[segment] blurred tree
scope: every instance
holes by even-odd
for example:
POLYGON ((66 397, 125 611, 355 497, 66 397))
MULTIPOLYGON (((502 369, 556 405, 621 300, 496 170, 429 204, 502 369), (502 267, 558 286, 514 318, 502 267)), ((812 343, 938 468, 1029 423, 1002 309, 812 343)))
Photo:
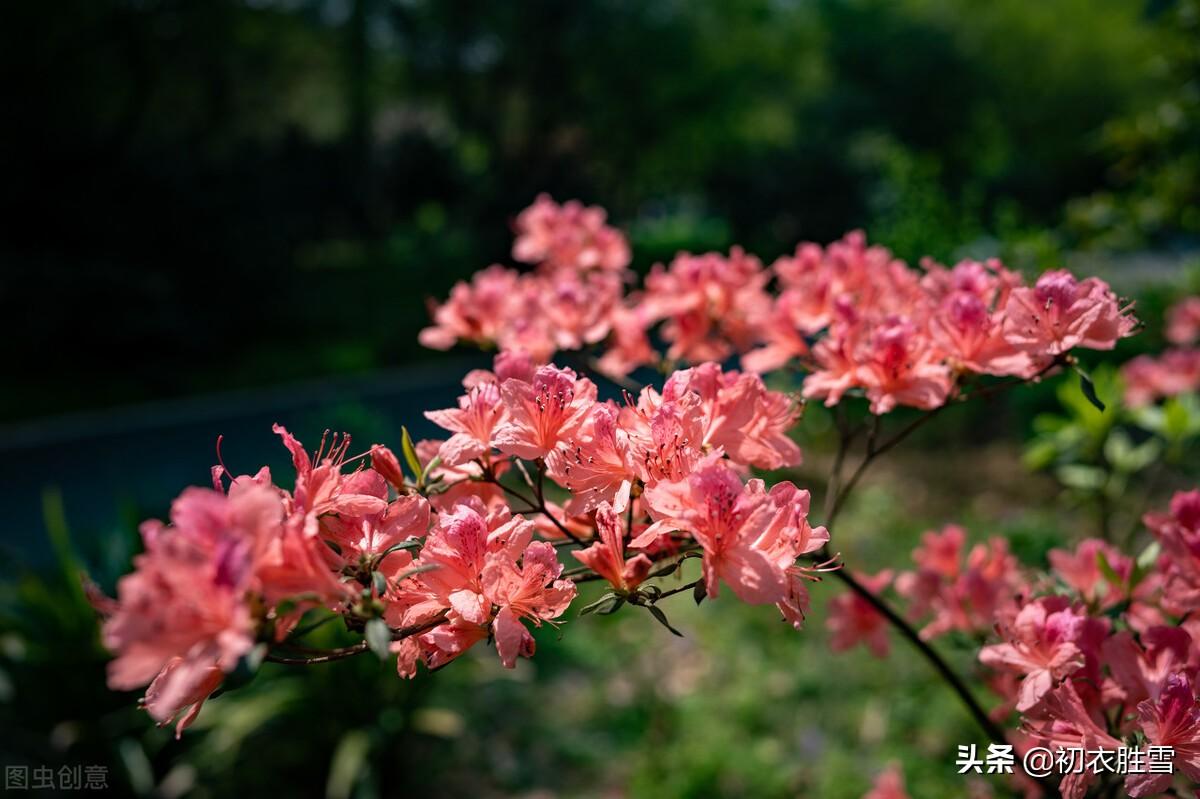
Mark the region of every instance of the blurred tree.
MULTIPOLYGON (((403 363, 421 355, 414 334, 425 321, 424 300, 485 263, 508 258, 508 220, 541 190, 604 204, 634 232, 639 266, 683 248, 725 247, 737 240, 770 259, 802 239, 828 240, 860 225, 907 256, 953 257, 960 245, 998 232, 1057 224, 1067 199, 1106 189, 1103 126, 1179 100, 1179 80, 1154 68, 1159 51, 1182 53, 1184 10, 1149 19, 1121 0, 998 0, 983 7, 969 0, 665 3, 604 0, 505 3, 360 0, 60 0, 5 4, 0 49, 10 107, 0 140, 6 179, 0 191, 0 310, 32 345, 11 347, 10 366, 23 377, 0 399, 0 418, 403 363)), ((1152 157, 1173 175, 1182 137, 1152 157)), ((1148 196, 1171 195, 1160 181, 1145 185, 1148 196)), ((1183 226, 1178 214, 1163 218, 1163 230, 1183 226)))

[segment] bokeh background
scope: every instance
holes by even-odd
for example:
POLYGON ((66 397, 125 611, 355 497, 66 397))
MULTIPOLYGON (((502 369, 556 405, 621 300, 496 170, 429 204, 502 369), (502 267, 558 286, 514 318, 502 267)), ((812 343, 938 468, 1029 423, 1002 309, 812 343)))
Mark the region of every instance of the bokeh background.
MULTIPOLYGON (((759 610, 719 602, 677 609, 678 640, 642 616, 588 617, 540 634, 538 659, 506 673, 487 652, 407 684, 366 658, 296 672, 272 666, 234 696, 214 700, 181 743, 151 727, 131 696, 107 693, 94 623, 75 578, 82 569, 110 591, 137 548, 137 520, 162 515, 180 486, 205 483, 219 433, 230 468, 288 467, 269 425, 278 420, 312 441, 327 427, 349 430, 363 444, 396 440, 401 423, 431 435, 419 411, 451 404, 459 376, 482 356, 423 352, 415 342, 430 299, 487 263, 508 261, 512 218, 541 191, 603 205, 631 237, 639 271, 679 251, 744 246, 769 261, 804 240, 827 241, 860 227, 907 259, 998 255, 1028 273, 1059 264, 1109 278, 1151 324, 1114 359, 1161 345, 1157 316, 1172 296, 1200 287, 1200 5, 1194 0, 755 0, 740 2, 334 0, 16 0, 0 9, 0 72, 6 104, 0 135, 0 298, 8 376, 0 393, 0 753, 5 765, 104 764, 117 794, 222 796, 258 790, 298 796, 858 796, 887 761, 902 761, 914 796, 963 795, 953 764, 955 745, 982 741, 957 704, 900 642, 887 663, 860 652, 830 656, 820 612, 833 587, 818 586, 812 628, 796 635, 759 610)), ((1030 564, 1095 522, 1061 481, 1022 466, 1020 444, 1033 434, 1035 414, 1060 406, 1056 384, 975 411, 955 410, 872 479, 838 526, 845 559, 868 572, 905 558, 921 530, 960 520, 978 537, 1003 533, 1030 564)), ((830 440, 827 418, 813 412, 800 433, 809 458, 796 478, 820 496, 830 440)), ((951 654, 969 668, 970 643, 951 654)))

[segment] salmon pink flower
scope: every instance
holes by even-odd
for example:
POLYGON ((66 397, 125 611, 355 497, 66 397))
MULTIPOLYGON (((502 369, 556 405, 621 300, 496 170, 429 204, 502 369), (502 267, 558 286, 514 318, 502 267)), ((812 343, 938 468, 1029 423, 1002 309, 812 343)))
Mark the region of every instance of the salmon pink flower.
POLYGON ((336 546, 339 560, 347 564, 357 564, 380 556, 394 546, 408 540, 424 537, 429 529, 431 510, 428 500, 421 496, 409 494, 400 496, 386 506, 384 511, 359 517, 328 517, 322 520, 321 527, 322 538, 336 546))
POLYGON ((1181 627, 1158 626, 1149 628, 1136 639, 1128 631, 1120 631, 1105 640, 1102 646, 1103 658, 1110 671, 1113 681, 1120 690, 1122 702, 1131 710, 1144 700, 1157 700, 1169 677, 1175 674, 1187 672, 1195 673, 1196 668, 1189 666, 1189 656, 1193 642, 1191 636, 1181 627))
POLYGON ((724 372, 716 363, 705 363, 691 369, 676 371, 664 384, 662 399, 666 402, 678 402, 690 392, 700 398, 703 430, 700 446, 709 449, 719 447, 735 462, 769 470, 801 463, 801 450, 786 434, 799 418, 799 411, 795 404, 781 393, 767 390, 758 375, 733 371, 724 372))
POLYGON ((701 255, 679 254, 665 270, 660 264, 647 277, 641 306, 651 318, 666 320, 662 329, 663 338, 670 343, 668 358, 696 363, 712 360, 721 361, 733 353, 747 350, 757 340, 759 327, 770 312, 771 302, 764 289, 770 277, 758 259, 735 247, 727 257, 714 252, 701 255))
POLYGON ((557 619, 575 598, 577 591, 574 582, 558 579, 563 569, 551 544, 544 542, 533 542, 525 548, 519 564, 504 552, 489 558, 481 576, 484 593, 488 600, 499 608, 492 623, 493 634, 502 665, 512 669, 518 656, 530 656, 534 650, 534 640, 520 620, 529 620, 539 627, 541 622, 557 619))
POLYGON ((181 657, 173 657, 150 684, 141 703, 161 727, 177 719, 175 738, 180 738, 184 729, 191 725, 198 715, 205 701, 222 683, 225 673, 220 667, 202 661, 186 660, 181 657))
POLYGON ((1084 647, 1096 639, 1094 626, 1103 624, 1100 620, 1088 618, 1081 612, 1071 607, 1066 597, 1044 597, 1024 605, 1012 623, 1002 625, 1002 633, 1007 643, 985 646, 978 657, 985 665, 1023 675, 1016 710, 1023 712, 1032 708, 1060 681, 1085 666, 1084 647))
MULTIPOLYGON (((877 658, 885 658, 890 650, 888 631, 889 622, 866 600, 855 591, 847 590, 830 600, 827 609, 826 626, 830 634, 830 648, 835 652, 843 652, 862 642, 877 658)), ((885 569, 873 575, 855 574, 856 580, 872 594, 879 595, 892 581, 893 574, 891 570, 885 569)))
POLYGON ((526 263, 542 264, 551 269, 580 271, 594 269, 620 272, 627 267, 631 258, 629 245, 621 232, 605 224, 606 214, 603 209, 595 206, 587 207, 574 200, 559 205, 549 195, 541 194, 532 205, 521 212, 516 221, 517 235, 512 254, 515 260, 526 263))
MULTIPOLYGON (((1068 681, 1045 694, 1038 716, 1025 719, 1024 730, 1028 736, 1049 749, 1082 749, 1089 752, 1099 750, 1115 751, 1123 744, 1106 732, 1104 715, 1097 709, 1089 710, 1079 695, 1073 682, 1068 681)), ((1084 768, 1065 775, 1059 786, 1063 799, 1082 799, 1089 788, 1100 777, 1096 771, 1084 768)))
POLYGON ((611 503, 613 510, 618 513, 624 512, 628 506, 633 482, 637 479, 628 433, 620 427, 618 421, 619 411, 610 404, 596 404, 576 435, 558 445, 546 458, 549 477, 574 495, 566 504, 567 514, 577 515, 589 512, 604 502, 611 503))
POLYGON ((703 574, 708 597, 718 596, 718 581, 724 581, 740 599, 750 604, 787 603, 796 587, 789 570, 801 547, 810 551, 820 547, 827 536, 823 528, 809 528, 806 519, 808 495, 788 483, 780 483, 767 492, 761 480, 752 480, 745 487, 736 473, 719 460, 720 452, 706 457, 689 477, 676 483, 661 482, 647 489, 643 499, 656 522, 631 543, 635 547, 647 546, 668 529, 681 529, 690 533, 703 548, 703 574))
POLYGON ((452 288, 449 299, 433 309, 434 325, 421 330, 419 337, 421 345, 434 349, 448 350, 461 340, 483 345, 497 342, 514 312, 514 302, 518 301, 519 273, 496 265, 475 274, 470 283, 460 281, 452 288))
POLYGON ((479 383, 458 399, 458 408, 424 412, 427 419, 455 434, 442 444, 438 454, 446 466, 458 466, 481 457, 491 452, 496 429, 506 418, 506 409, 501 400, 500 387, 495 383, 479 383))
MULTIPOLYGON (((1156 699, 1147 699, 1138 705, 1138 718, 1148 743, 1153 746, 1170 747, 1173 753, 1172 760, 1175 767, 1193 781, 1200 782, 1200 701, 1196 696, 1192 679, 1181 673, 1167 678, 1161 692, 1156 699)), ((1129 774, 1124 784, 1132 797, 1142 797, 1158 795, 1169 789, 1174 778, 1171 773, 1129 774)))
POLYGON ((625 558, 624 532, 620 519, 608 503, 601 503, 595 513, 595 523, 599 540, 590 547, 573 552, 574 557, 608 581, 615 588, 622 591, 629 591, 635 588, 645 579, 653 564, 645 554, 638 554, 631 558, 625 558))
POLYGON ((452 511, 439 514, 437 524, 429 533, 415 565, 432 569, 403 582, 394 597, 399 604, 389 610, 389 622, 398 627, 418 624, 447 608, 470 623, 485 624, 490 617, 490 607, 485 600, 480 576, 490 555, 500 553, 515 559, 531 539, 534 524, 520 516, 511 516, 506 510, 491 514, 478 501, 464 503, 452 511))
POLYGON ((560 350, 576 350, 603 340, 612 329, 612 314, 621 299, 623 286, 620 276, 607 272, 593 272, 582 275, 567 272, 541 279, 538 294, 539 305, 549 328, 555 347, 560 350))
MULTIPOLYGON (((441 512, 453 509, 466 501, 468 497, 476 497, 487 509, 506 503, 503 489, 493 483, 482 480, 483 470, 478 463, 469 462, 453 467, 440 464, 429 470, 428 481, 438 490, 430 492, 428 499, 434 510, 441 512)), ((415 449, 422 463, 428 464, 439 454, 443 440, 422 440, 415 443, 415 449)), ((509 464, 507 460, 495 460, 490 466, 492 474, 498 477, 507 471, 509 464)))
POLYGON ((653 322, 642 307, 629 307, 618 305, 612 308, 609 317, 611 333, 604 352, 595 364, 601 373, 611 377, 624 377, 639 367, 658 364, 660 355, 652 348, 647 331, 653 322))
POLYGON ((141 528, 146 551, 135 559, 135 571, 119 580, 116 606, 102 628, 103 644, 118 655, 108 668, 109 686, 126 691, 146 684, 159 675, 163 678, 150 696, 158 721, 167 721, 186 707, 198 705, 215 686, 211 669, 228 673, 253 646, 258 621, 251 609, 249 592, 259 587, 255 572, 255 543, 280 527, 283 515, 283 500, 278 492, 248 480, 236 482, 231 496, 207 489, 189 488, 172 505, 170 526, 148 521, 141 528))
POLYGON ((704 413, 700 396, 688 392, 676 402, 667 402, 650 386, 640 393, 636 404, 629 401, 619 414, 619 424, 628 434, 635 468, 640 479, 648 486, 660 480, 674 481, 687 477, 701 457, 704 433, 704 413))
POLYGON ((1033 288, 1018 288, 1013 290, 1005 307, 1005 337, 1014 346, 1039 358, 1058 356, 1076 347, 1102 350, 1113 349, 1117 340, 1132 334, 1137 322, 1119 302, 1107 284, 1098 278, 1090 278, 1080 281, 1064 269, 1044 273, 1033 288))
POLYGON ((596 385, 586 378, 579 378, 571 369, 562 369, 549 365, 537 369, 532 382, 507 379, 501 387, 501 394, 508 416, 495 432, 494 443, 502 452, 530 460, 545 457, 561 443, 575 434, 594 405, 596 398, 596 385))
POLYGON ((292 498, 296 509, 319 516, 329 513, 340 513, 354 516, 382 511, 386 506, 386 499, 379 492, 380 481, 359 479, 341 472, 351 441, 350 436, 325 435, 314 457, 310 458, 300 442, 282 425, 276 424, 272 430, 280 436, 292 456, 296 479, 292 498))
POLYGON ((1200 390, 1200 349, 1182 348, 1166 350, 1158 358, 1147 355, 1139 356, 1125 363, 1121 369, 1122 380, 1125 385, 1124 401, 1129 407, 1136 408, 1151 404, 1161 399, 1200 390))
POLYGON ((775 298, 770 314, 764 321, 759 334, 764 346, 743 354, 741 361, 742 367, 749 372, 764 373, 780 369, 793 360, 809 355, 810 347, 803 331, 809 319, 810 309, 807 299, 798 291, 785 291, 775 298))
POLYGON ((903 773, 898 763, 892 763, 876 777, 872 789, 863 795, 862 799, 910 799, 905 787, 903 773))
POLYGON ((865 387, 871 403, 871 413, 878 414, 887 413, 899 404, 928 410, 943 405, 953 388, 949 372, 937 351, 910 319, 892 315, 873 328, 867 340, 865 355, 860 364, 858 380, 865 387))
POLYGON ((957 291, 946 296, 930 319, 930 330, 934 342, 957 369, 986 374, 1032 376, 1040 367, 1028 354, 1015 348, 1003 335, 1002 321, 993 314, 980 296, 970 291, 957 291))
POLYGON ((1016 559, 1009 553, 1006 539, 995 537, 976 545, 964 556, 966 532, 958 525, 946 525, 941 532, 929 531, 922 535, 922 545, 912 552, 917 571, 901 573, 896 580, 897 593, 909 600, 909 613, 916 619, 932 614, 932 618, 921 630, 921 637, 930 639, 955 630, 967 633, 977 633, 991 630, 998 615, 1010 615, 1013 599, 1023 588, 1016 559))
POLYGON ((1195 343, 1200 337, 1200 296, 1191 296, 1183 299, 1171 306, 1166 313, 1166 339, 1175 345, 1187 345, 1195 343))
POLYGON ((1175 493, 1170 504, 1170 513, 1148 513, 1144 518, 1144 523, 1161 545, 1164 553, 1159 565, 1166 582, 1162 602, 1164 609, 1177 615, 1185 615, 1200 609, 1200 490, 1175 493))
POLYGON ((1048 554, 1048 559, 1054 571, 1065 584, 1076 591, 1086 602, 1100 602, 1119 592, 1120 586, 1109 585, 1101 571, 1100 564, 1101 557, 1122 580, 1127 578, 1132 569, 1132 561, 1113 546, 1100 539, 1086 539, 1078 544, 1074 552, 1062 549, 1053 549, 1048 554))

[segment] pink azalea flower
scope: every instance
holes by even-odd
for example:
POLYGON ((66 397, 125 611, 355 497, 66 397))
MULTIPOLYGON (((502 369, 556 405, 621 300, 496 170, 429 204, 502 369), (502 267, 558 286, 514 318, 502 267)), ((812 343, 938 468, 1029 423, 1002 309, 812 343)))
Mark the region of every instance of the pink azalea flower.
POLYGON ((817 368, 805 377, 802 392, 805 399, 823 399, 826 406, 831 407, 838 404, 847 391, 860 386, 858 364, 855 356, 860 330, 859 325, 846 323, 836 326, 814 346, 812 354, 817 368))
POLYGON ((749 372, 764 373, 780 369, 793 360, 809 355, 810 348, 803 331, 810 322, 812 310, 807 299, 799 291, 784 291, 774 301, 770 314, 761 327, 759 334, 764 346, 743 354, 741 360, 742 367, 749 372))
POLYGON ((415 494, 406 494, 399 497, 386 506, 384 511, 359 517, 326 517, 321 520, 321 536, 336 546, 341 555, 335 555, 340 562, 351 565, 366 561, 385 552, 393 546, 410 539, 424 537, 429 529, 431 510, 428 500, 415 494))
POLYGON ((578 434, 558 445, 546 458, 547 472, 551 479, 572 493, 572 497, 566 504, 567 514, 577 515, 589 512, 605 502, 610 503, 616 513, 622 513, 628 508, 633 481, 637 479, 628 433, 620 427, 618 421, 619 411, 611 404, 596 404, 580 428, 578 434))
POLYGON ((625 558, 625 532, 620 518, 608 503, 601 503, 595 513, 595 523, 599 540, 590 547, 573 552, 574 557, 608 581, 615 588, 622 591, 629 591, 637 587, 646 577, 653 565, 652 561, 644 554, 638 554, 631 558, 625 558))
POLYGON ((912 321, 893 315, 871 330, 866 345, 865 357, 860 361, 858 380, 866 388, 871 404, 871 413, 878 414, 887 413, 899 404, 924 409, 930 409, 943 405, 953 388, 949 371, 928 339, 919 333, 912 321))
POLYGON ((1170 307, 1166 313, 1166 339, 1172 343, 1179 345, 1187 345, 1195 343, 1200 337, 1200 296, 1190 296, 1179 301, 1170 307))
MULTIPOLYGON (((442 464, 430 470, 428 478, 439 490, 431 492, 428 499, 433 508, 439 512, 451 511, 470 497, 475 497, 487 508, 505 504, 505 495, 503 489, 493 483, 480 480, 483 470, 477 463, 469 462, 453 467, 442 464)), ((435 440, 423 440, 415 443, 416 452, 423 463, 428 464, 440 452, 443 441, 435 440)), ((505 459, 491 463, 492 472, 498 477, 506 472, 509 464, 505 459)))
POLYGON ((799 417, 799 409, 786 395, 766 389, 760 377, 754 374, 733 371, 725 372, 716 363, 705 363, 691 369, 676 371, 664 384, 662 399, 666 402, 679 402, 689 391, 699 397, 701 401, 703 436, 699 446, 710 448, 720 447, 737 463, 770 470, 801 463, 801 449, 786 435, 799 417))
POLYGON ((652 347, 647 332, 652 321, 642 308, 617 305, 611 309, 608 320, 611 327, 611 334, 604 353, 597 361, 596 366, 601 373, 611 377, 624 377, 639 367, 657 364, 660 356, 652 347))
POLYGON ((783 256, 772 264, 771 270, 776 276, 782 289, 776 309, 782 307, 798 332, 805 335, 813 335, 830 325, 834 320, 833 312, 834 298, 846 289, 846 285, 835 278, 835 272, 827 267, 824 248, 819 245, 807 242, 798 245, 793 256, 783 256))
POLYGON ((1200 348, 1169 349, 1157 357, 1142 354, 1122 365, 1121 374, 1125 387, 1124 399, 1128 406, 1135 408, 1151 404, 1160 399, 1200 390, 1200 348))
POLYGON ((108 666, 108 684, 116 690, 129 690, 149 683, 157 674, 163 677, 151 697, 158 721, 168 720, 189 705, 197 705, 213 689, 211 669, 228 673, 254 644, 256 623, 247 594, 257 587, 254 554, 257 539, 266 536, 282 522, 283 504, 278 492, 247 480, 240 483, 230 496, 209 489, 189 488, 172 505, 170 526, 148 521, 141 528, 146 551, 135 559, 135 571, 118 581, 117 604, 102 630, 104 645, 118 655, 108 666))
POLYGON ((1113 348, 1117 340, 1132 334, 1137 323, 1127 307, 1122 308, 1108 285, 1097 277, 1079 281, 1064 269, 1044 273, 1033 288, 1018 288, 1013 290, 1004 309, 1005 316, 1004 331, 1006 339, 1016 347, 1038 358, 1060 355, 1076 347, 1104 350, 1113 348))
POLYGON ((554 345, 558 350, 575 350, 602 341, 612 329, 612 313, 621 300, 623 286, 621 276, 607 272, 592 272, 582 275, 566 272, 542 280, 538 294, 540 308, 550 329, 554 345))
POLYGON ((351 441, 349 436, 323 437, 315 456, 311 459, 299 441, 281 425, 275 424, 272 430, 280 436, 292 456, 296 477, 292 499, 297 510, 319 516, 328 513, 339 513, 357 515, 382 511, 386 506, 386 500, 379 492, 379 482, 343 474, 342 469, 351 441))
POLYGON ((801 547, 810 552, 820 547, 828 537, 823 528, 809 529, 806 519, 808 495, 786 482, 777 485, 768 493, 759 479, 743 486, 738 475, 720 461, 718 452, 705 458, 685 481, 659 483, 647 489, 643 499, 656 522, 630 544, 635 547, 647 546, 668 529, 684 529, 703 547, 703 571, 707 595, 716 598, 719 580, 724 581, 740 599, 750 604, 783 603, 786 607, 798 586, 789 570, 801 547))
POLYGON ((702 399, 696 394, 689 392, 675 402, 667 402, 650 386, 640 393, 636 404, 629 403, 619 412, 619 424, 628 434, 635 468, 640 479, 648 486, 661 480, 675 481, 686 477, 701 458, 705 420, 702 399))
POLYGON ((921 287, 931 300, 938 303, 955 294, 966 293, 977 297, 987 309, 1003 308, 1007 301, 1009 292, 1023 283, 1020 274, 1007 269, 998 259, 990 259, 984 262, 966 259, 949 269, 930 259, 923 259, 921 264, 926 273, 921 279, 921 287))
POLYGON ((973 547, 964 559, 965 531, 957 525, 948 525, 940 532, 930 531, 923 534, 922 543, 912 554, 918 571, 899 574, 896 581, 896 590, 909 601, 910 614, 916 619, 931 614, 932 618, 921 631, 921 637, 930 639, 954 630, 972 634, 991 630, 997 616, 1005 614, 1022 586, 1016 560, 1009 552, 1006 539, 994 537, 973 547))
POLYGON ((1170 504, 1170 514, 1148 513, 1144 518, 1145 525, 1161 544, 1164 555, 1160 562, 1160 569, 1166 581, 1162 601, 1163 607, 1170 613, 1183 616, 1200 608, 1200 490, 1175 493, 1170 504))
POLYGON ((222 683, 225 673, 220 667, 201 661, 172 657, 148 687, 141 704, 162 727, 178 718, 175 738, 180 738, 184 729, 191 725, 198 715, 205 701, 222 683))
POLYGON ((1035 706, 1058 682, 1084 667, 1085 661, 1083 645, 1093 623, 1102 623, 1072 608, 1066 597, 1044 597, 1025 604, 1012 623, 1003 625, 1001 632, 1007 643, 986 646, 980 651, 979 660, 987 666, 1023 675, 1016 710, 1023 712, 1035 706))
POLYGON ((516 558, 532 538, 533 524, 519 516, 511 517, 506 509, 489 515, 480 502, 468 502, 438 516, 437 524, 429 533, 414 566, 432 568, 406 581, 398 588, 393 597, 398 604, 388 609, 389 623, 397 627, 418 624, 449 608, 459 617, 475 625, 485 624, 490 617, 490 608, 485 599, 481 575, 491 555, 501 553, 510 558, 516 558))
MULTIPOLYGON (((829 601, 827 607, 826 626, 830 634, 830 646, 833 651, 841 652, 849 649, 862 642, 877 658, 885 658, 891 649, 888 631, 889 622, 867 601, 854 591, 847 589, 829 601)), ((885 569, 874 575, 855 573, 856 580, 874 594, 879 594, 892 582, 893 571, 885 569)))
POLYGON ((1100 570, 1099 560, 1102 556, 1120 578, 1127 579, 1133 567, 1132 560, 1108 543, 1099 539, 1086 539, 1078 544, 1074 552, 1062 549, 1053 549, 1048 554, 1049 561, 1054 571, 1065 584, 1079 593, 1086 603, 1101 603, 1102 607, 1120 600, 1122 592, 1120 585, 1110 585, 1100 570))
POLYGON ((431 349, 448 350, 461 340, 483 345, 494 343, 498 340, 513 312, 513 303, 517 299, 519 275, 515 271, 494 265, 476 273, 469 284, 461 281, 455 284, 447 301, 440 305, 435 305, 432 314, 435 325, 423 329, 419 335, 420 344, 431 349))
POLYGON ((451 467, 458 466, 491 453, 497 427, 505 421, 507 415, 506 406, 502 403, 500 389, 496 383, 484 382, 476 385, 458 399, 458 408, 424 412, 427 419, 454 434, 442 444, 438 454, 445 465, 451 467))
POLYGON ((666 320, 662 330, 663 338, 670 343, 668 358, 696 363, 712 360, 719 362, 734 352, 747 350, 757 340, 759 327, 770 311, 771 302, 764 289, 770 277, 758 259, 748 255, 739 248, 733 248, 727 257, 716 253, 697 255, 680 253, 666 270, 660 264, 646 277, 642 308, 653 318, 666 320))
POLYGON ((501 395, 508 414, 507 419, 495 430, 494 444, 502 452, 530 460, 545 457, 563 441, 573 436, 579 429, 596 400, 596 386, 586 378, 579 378, 571 369, 561 369, 551 365, 538 368, 531 383, 509 379, 501 386, 501 395))
POLYGON ((1195 673, 1195 669, 1189 667, 1189 655, 1193 641, 1190 635, 1180 627, 1157 626, 1147 629, 1137 640, 1128 631, 1119 631, 1104 641, 1102 648, 1103 657, 1121 694, 1121 699, 1130 709, 1146 699, 1157 700, 1169 677, 1187 671, 1195 673))
MULTIPOLYGON (((1161 692, 1156 699, 1147 699, 1138 705, 1138 719, 1150 745, 1172 747, 1174 767, 1194 781, 1200 782, 1200 705, 1191 679, 1182 673, 1167 678, 1161 692)), ((1173 780, 1173 774, 1148 774, 1130 774, 1126 779, 1125 785, 1131 797, 1143 797, 1156 795, 1168 790, 1173 780)))
MULTIPOLYGON (((1067 681, 1045 694, 1038 716, 1025 720, 1025 732, 1034 740, 1051 750, 1081 748, 1087 751, 1120 749, 1122 743, 1106 732, 1104 715, 1097 709, 1089 710, 1078 693, 1073 682, 1067 681)), ((1082 799, 1089 788, 1099 777, 1096 772, 1085 768, 1078 772, 1065 775, 1059 786, 1063 799, 1082 799)))
POLYGON ((1040 367, 1027 353, 1018 350, 1003 336, 1001 320, 991 313, 984 300, 978 294, 968 291, 957 291, 946 296, 930 319, 930 330, 934 342, 958 369, 985 374, 1033 376, 1040 367))
POLYGON ((499 607, 492 624, 493 633, 502 665, 512 669, 518 656, 530 656, 534 650, 534 640, 520 620, 529 620, 539 627, 542 621, 551 621, 561 616, 578 592, 573 582, 559 579, 563 568, 551 543, 533 542, 525 548, 519 564, 504 552, 489 558, 480 577, 487 600, 499 607))
POLYGON ((596 269, 614 271, 625 270, 631 259, 629 245, 621 232, 605 224, 606 214, 602 208, 585 206, 574 200, 559 205, 548 195, 542 194, 516 218, 517 235, 512 254, 515 260, 527 263, 540 263, 552 269, 579 270, 596 269))
POLYGON ((872 789, 863 795, 862 799, 910 799, 906 789, 902 770, 898 763, 892 763, 876 777, 872 789))

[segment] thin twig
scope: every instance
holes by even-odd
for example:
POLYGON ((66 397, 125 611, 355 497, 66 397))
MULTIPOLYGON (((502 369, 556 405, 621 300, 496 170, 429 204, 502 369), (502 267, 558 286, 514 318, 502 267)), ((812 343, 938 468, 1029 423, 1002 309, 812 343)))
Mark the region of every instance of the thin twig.
POLYGON ((497 486, 509 495, 526 503, 527 508, 521 510, 524 512, 536 512, 545 516, 565 535, 574 543, 582 546, 585 542, 556 517, 546 506, 541 495, 542 491, 540 487, 543 473, 543 467, 539 465, 539 484, 533 487, 539 496, 536 500, 501 482, 488 468, 484 467, 482 480, 497 486))

